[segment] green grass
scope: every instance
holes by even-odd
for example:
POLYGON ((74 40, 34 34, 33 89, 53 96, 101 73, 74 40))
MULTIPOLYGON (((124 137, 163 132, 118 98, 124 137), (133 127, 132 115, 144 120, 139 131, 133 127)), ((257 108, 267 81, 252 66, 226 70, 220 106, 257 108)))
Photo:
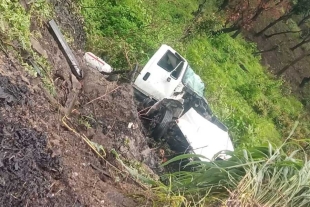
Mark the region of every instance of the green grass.
POLYGON ((108 0, 80 0, 80 9, 85 18, 85 27, 88 37, 88 48, 97 54, 103 57, 112 65, 117 68, 130 67, 137 62, 142 64, 146 62, 158 47, 163 43, 172 44, 174 45, 178 43, 179 39, 182 35, 184 27, 191 19, 191 13, 195 8, 196 5, 189 0, 181 1, 170 1, 166 2, 157 0, 155 1, 147 0, 145 1, 125 0, 120 3, 108 0))
POLYGON ((270 141, 277 144, 281 144, 281 138, 286 135, 291 129, 295 120, 298 120, 298 117, 303 114, 303 106, 298 100, 289 94, 285 94, 282 90, 283 83, 270 75, 261 65, 258 58, 250 54, 255 51, 255 45, 249 43, 242 39, 233 39, 228 35, 221 35, 217 37, 211 37, 203 36, 195 38, 183 46, 183 53, 206 83, 206 96, 216 114, 228 125, 236 146, 252 146, 258 144, 262 144, 270 141), (240 65, 244 65, 247 71, 243 70, 240 65))

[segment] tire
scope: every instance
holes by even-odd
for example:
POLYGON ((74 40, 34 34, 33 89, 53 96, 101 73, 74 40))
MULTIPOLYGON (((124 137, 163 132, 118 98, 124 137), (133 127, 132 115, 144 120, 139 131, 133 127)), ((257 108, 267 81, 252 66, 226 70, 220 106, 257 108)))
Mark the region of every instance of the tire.
POLYGON ((117 74, 110 74, 106 79, 109 81, 118 81, 119 79, 119 75, 117 74))
POLYGON ((153 130, 152 135, 155 140, 159 140, 166 132, 168 128, 170 123, 172 120, 173 116, 172 112, 166 109, 162 111, 162 115, 159 120, 159 122, 155 127, 153 130))
POLYGON ((143 99, 144 101, 147 97, 148 99, 148 97, 136 89, 134 87, 134 96, 137 101, 142 102, 143 102, 143 99))

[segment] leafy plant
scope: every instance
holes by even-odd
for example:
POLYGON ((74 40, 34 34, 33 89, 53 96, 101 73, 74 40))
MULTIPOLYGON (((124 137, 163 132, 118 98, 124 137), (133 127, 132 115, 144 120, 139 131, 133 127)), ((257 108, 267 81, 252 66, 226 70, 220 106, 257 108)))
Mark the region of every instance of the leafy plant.
MULTIPOLYGON (((310 191, 310 172, 309 174, 310 163, 306 158, 305 153, 301 160, 295 157, 299 151, 294 151, 287 155, 283 150, 284 144, 279 149, 270 145, 261 147, 254 147, 233 153, 229 153, 232 157, 226 161, 219 161, 209 162, 197 161, 191 162, 185 167, 195 166, 194 172, 184 171, 176 172, 165 176, 171 186, 168 188, 173 192, 180 192, 188 201, 192 199, 204 204, 215 198, 219 199, 222 198, 228 206, 233 203, 244 206, 308 206, 310 201, 309 199, 310 191)), ((167 165, 171 163, 191 156, 196 157, 195 155, 181 155, 171 160, 163 165, 167 165)))

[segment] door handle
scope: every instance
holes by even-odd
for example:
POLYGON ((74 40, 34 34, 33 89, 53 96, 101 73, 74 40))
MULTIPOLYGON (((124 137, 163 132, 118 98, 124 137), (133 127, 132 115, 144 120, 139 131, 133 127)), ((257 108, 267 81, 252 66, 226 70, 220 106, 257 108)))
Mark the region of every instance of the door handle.
POLYGON ((143 79, 145 81, 149 78, 150 74, 148 71, 144 76, 143 79))
POLYGON ((167 79, 167 82, 170 82, 171 80, 171 78, 169 76, 167 79))

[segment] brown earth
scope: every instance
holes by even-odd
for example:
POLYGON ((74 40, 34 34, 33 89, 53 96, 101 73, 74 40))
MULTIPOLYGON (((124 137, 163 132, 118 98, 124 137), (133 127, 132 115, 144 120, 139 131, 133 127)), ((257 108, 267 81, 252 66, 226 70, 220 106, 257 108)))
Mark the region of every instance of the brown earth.
POLYGON ((56 92, 54 97, 50 95, 44 87, 40 79, 29 76, 19 62, 15 61, 11 53, 8 57, 0 52, 0 206, 101 206, 116 207, 147 206, 145 199, 138 201, 129 195, 138 194, 146 195, 145 188, 129 175, 115 159, 110 152, 114 148, 129 166, 142 162, 142 171, 158 170, 159 160, 156 151, 149 148, 148 143, 138 116, 133 98, 132 88, 129 83, 109 82, 98 72, 87 68, 82 61, 83 49, 85 39, 80 18, 70 13, 70 3, 56 1, 55 6, 58 23, 63 29, 74 37, 77 47, 73 45, 75 55, 79 61, 85 75, 84 79, 79 82, 71 74, 70 67, 54 39, 46 27, 40 29, 34 22, 31 29, 39 31, 43 36, 38 41, 39 47, 46 52, 52 69, 52 77, 56 92), (104 148, 106 155, 105 159, 100 159, 82 139, 83 135, 104 148), (74 102, 73 110, 69 118, 64 118, 64 113, 70 106, 74 102), (76 103, 74 100, 74 94, 81 88, 76 103), (134 127, 128 128, 128 123, 133 123, 134 127))

